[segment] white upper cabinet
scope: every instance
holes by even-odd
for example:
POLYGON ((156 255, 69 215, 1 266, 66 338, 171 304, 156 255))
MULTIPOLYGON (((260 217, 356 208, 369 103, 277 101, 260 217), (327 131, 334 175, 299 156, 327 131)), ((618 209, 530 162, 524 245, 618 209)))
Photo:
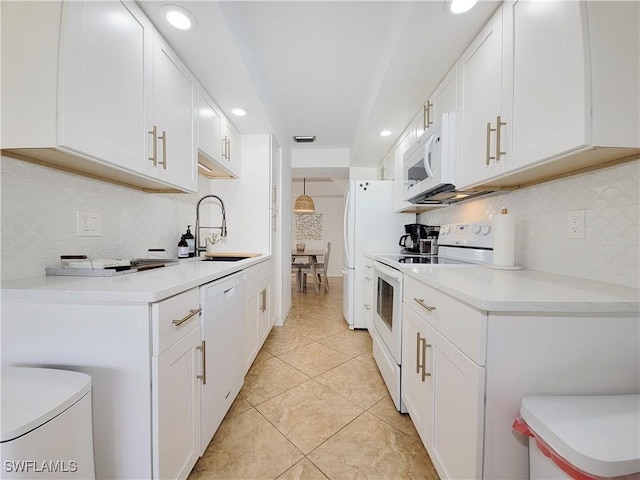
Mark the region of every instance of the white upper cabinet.
POLYGON ((462 56, 458 63, 459 83, 458 88, 462 119, 459 123, 459 154, 457 166, 457 187, 462 188, 476 185, 507 186, 536 182, 576 170, 637 153, 640 145, 639 96, 639 40, 637 22, 640 7, 637 2, 533 2, 520 0, 505 2, 462 56))
POLYGON ((210 178, 237 178, 239 174, 239 151, 235 151, 227 156, 227 151, 231 148, 237 149, 238 138, 236 133, 232 148, 227 126, 228 122, 213 99, 201 85, 199 89, 198 136, 198 157, 200 173, 210 178))
POLYGON ((150 191, 197 191, 196 150, 196 80, 153 28, 150 22, 133 2, 2 2, 2 146, 4 154, 37 160, 52 166, 150 191))
POLYGON ((149 105, 152 92, 152 58, 151 51, 153 28, 151 24, 137 9, 119 2, 69 2, 64 4, 63 26, 61 31, 60 86, 60 107, 58 138, 59 144, 71 150, 80 152, 116 165, 143 173, 152 173, 152 165, 146 159, 146 137, 144 133, 151 123, 151 110, 145 107, 149 105), (116 27, 107 19, 118 19, 116 27))
POLYGON ((460 105, 462 113, 461 119, 458 123, 459 148, 457 162, 457 187, 468 185, 499 173, 499 160, 490 161, 487 157, 495 156, 495 148, 490 152, 492 148, 488 136, 495 140, 497 131, 489 131, 501 115, 501 123, 510 120, 502 114, 502 82, 503 72, 502 55, 503 33, 503 10, 500 8, 472 43, 459 60, 458 67, 460 75, 458 84, 460 105))
POLYGON ((222 129, 222 160, 227 170, 229 170, 234 176, 238 177, 240 173, 241 145, 240 138, 240 134, 228 120, 223 120, 222 129))
POLYGON ((423 131, 433 124, 437 118, 441 117, 443 113, 454 112, 458 112, 457 97, 457 69, 455 65, 447 74, 425 104, 424 109, 423 131))
POLYGON ((197 112, 197 82, 195 78, 159 34, 156 32, 154 36, 153 77, 153 121, 148 133, 151 140, 148 153, 148 157, 153 163, 157 177, 184 190, 196 192, 198 188, 197 181, 197 153, 196 146, 197 112))

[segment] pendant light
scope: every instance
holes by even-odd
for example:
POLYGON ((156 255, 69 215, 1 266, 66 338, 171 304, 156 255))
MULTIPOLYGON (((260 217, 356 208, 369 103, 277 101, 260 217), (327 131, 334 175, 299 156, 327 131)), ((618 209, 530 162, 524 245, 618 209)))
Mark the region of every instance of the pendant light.
POLYGON ((311 197, 306 194, 306 177, 303 181, 303 195, 298 196, 295 201, 293 211, 296 213, 315 213, 315 206, 313 201, 311 197))

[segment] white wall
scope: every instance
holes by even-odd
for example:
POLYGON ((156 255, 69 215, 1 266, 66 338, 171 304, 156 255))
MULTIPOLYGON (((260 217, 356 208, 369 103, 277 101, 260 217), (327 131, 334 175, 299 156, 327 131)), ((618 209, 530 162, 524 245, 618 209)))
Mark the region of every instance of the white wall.
MULTIPOLYGON (((322 214, 322 240, 302 240, 306 245, 306 249, 326 249, 327 241, 332 243, 328 269, 326 273, 330 276, 342 276, 341 270, 343 255, 343 230, 344 194, 344 187, 342 183, 332 182, 308 182, 306 184, 306 192, 313 198, 317 214, 322 214)), ((296 197, 302 193, 302 182, 293 182, 291 193, 291 205, 293 205, 296 197)), ((295 214, 291 213, 291 245, 294 249, 299 240, 296 240, 295 223, 295 214)))
POLYGON ((640 287, 640 160, 632 162, 535 186, 496 196, 478 199, 420 215, 420 222, 433 225, 480 220, 488 220, 504 206, 516 217, 516 261, 527 269, 635 287, 640 287), (569 210, 586 210, 586 239, 566 239, 566 217, 569 210))
POLYGON ((152 194, 60 171, 2 156, 1 161, 2 216, 1 243, 1 264, 2 280, 31 277, 43 275, 47 266, 59 263, 60 254, 84 254, 92 258, 120 258, 145 257, 149 248, 165 248, 170 256, 177 257, 177 244, 189 223, 195 229, 195 207, 200 196, 210 193, 208 180, 201 177, 199 194, 152 194), (102 233, 101 237, 76 237, 76 213, 77 209, 101 213, 102 233))

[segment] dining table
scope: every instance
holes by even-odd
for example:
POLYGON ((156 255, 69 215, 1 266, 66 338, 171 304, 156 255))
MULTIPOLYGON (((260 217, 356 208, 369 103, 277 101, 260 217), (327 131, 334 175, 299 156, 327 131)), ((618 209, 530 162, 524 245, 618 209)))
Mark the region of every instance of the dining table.
POLYGON ((322 257, 327 253, 323 250, 319 249, 307 249, 300 251, 296 249, 292 249, 291 252, 292 268, 298 265, 298 269, 296 273, 296 282, 297 292, 301 292, 306 285, 303 284, 303 278, 302 265, 306 265, 308 264, 312 274, 316 294, 320 295, 320 283, 315 269, 315 265, 318 261, 318 257, 322 257), (296 259, 304 259, 301 261, 296 259))

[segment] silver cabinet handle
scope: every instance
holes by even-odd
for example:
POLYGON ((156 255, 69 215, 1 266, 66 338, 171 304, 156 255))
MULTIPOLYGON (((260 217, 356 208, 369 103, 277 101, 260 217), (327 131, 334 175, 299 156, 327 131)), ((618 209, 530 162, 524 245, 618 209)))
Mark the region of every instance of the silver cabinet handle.
POLYGON ((501 122, 501 116, 497 116, 496 130, 496 153, 495 160, 498 161, 500 160, 500 156, 507 153, 501 150, 501 127, 506 126, 506 122, 501 122))
POLYGON ((266 310, 266 302, 267 290, 265 289, 263 289, 260 294, 261 296, 261 303, 260 310, 261 312, 265 312, 266 310))
POLYGON ((167 136, 166 131, 163 131, 161 136, 158 136, 158 139, 162 139, 163 145, 162 154, 163 152, 163 161, 161 162, 157 162, 163 165, 163 169, 166 170, 167 166, 167 160, 166 156, 167 150, 167 136))
POLYGON ((492 160, 496 158, 490 155, 491 151, 491 132, 495 132, 496 130, 491 128, 491 123, 489 122, 487 123, 486 140, 486 165, 490 165, 490 160, 492 160))
POLYGON ((157 129, 156 125, 153 125, 152 130, 148 132, 152 137, 152 156, 147 158, 149 159, 147 160, 153 161, 154 166, 157 166, 157 129))
POLYGON ((424 299, 419 299, 421 298, 414 297, 414 301, 416 302, 428 311, 431 312, 437 309, 435 307, 427 305, 424 301, 424 299))
POLYGON ((197 309, 191 309, 189 314, 188 314, 184 317, 181 319, 177 320, 173 320, 172 323, 176 326, 178 326, 185 322, 202 311, 202 307, 201 307, 197 309))
POLYGON ((205 385, 206 383, 206 342, 207 341, 203 340, 201 342, 201 346, 197 346, 196 349, 200 350, 202 353, 202 375, 198 375, 195 377, 202 380, 202 384, 205 385))
POLYGON ((371 306, 367 304, 364 304, 364 306, 366 310, 370 310, 371 308, 371 306))
POLYGON ((425 130, 433 123, 430 118, 431 118, 431 107, 433 107, 433 104, 429 101, 427 101, 424 106, 424 120, 423 122, 425 130))
POLYGON ((420 356, 421 348, 420 350, 421 341, 420 332, 417 332, 416 335, 416 374, 419 374, 421 366, 420 361, 420 356))
POLYGON ((431 346, 431 344, 427 344, 426 340, 426 336, 425 338, 421 339, 422 345, 422 352, 423 362, 421 368, 422 366, 422 374, 421 381, 424 382, 427 376, 431 376, 431 373, 427 373, 426 370, 426 349, 431 346))

